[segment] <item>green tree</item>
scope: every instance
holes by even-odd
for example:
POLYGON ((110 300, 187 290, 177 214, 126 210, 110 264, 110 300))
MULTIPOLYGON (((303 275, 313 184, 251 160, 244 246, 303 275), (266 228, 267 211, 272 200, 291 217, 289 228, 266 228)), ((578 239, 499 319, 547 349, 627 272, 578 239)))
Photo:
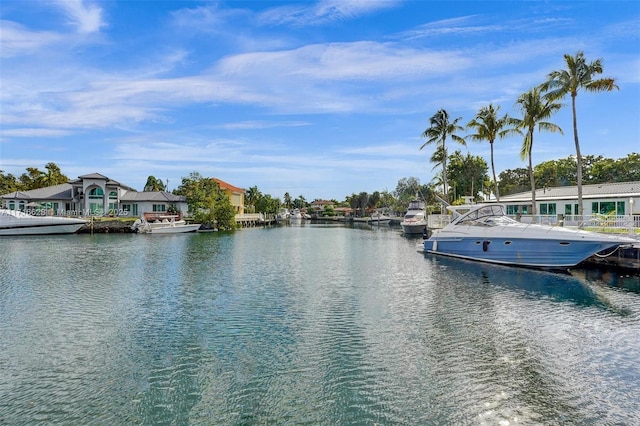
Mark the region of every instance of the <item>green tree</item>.
POLYGON ((490 186, 490 180, 487 173, 488 169, 487 162, 481 157, 477 156, 473 156, 468 153, 464 155, 457 149, 449 158, 448 174, 450 178, 451 185, 455 188, 456 198, 466 195, 471 196, 475 199, 478 191, 490 186))
POLYGON ((232 230, 238 227, 235 218, 235 210, 228 196, 223 191, 218 188, 216 192, 214 206, 212 211, 216 226, 219 230, 232 230))
POLYGON ((245 210, 250 213, 256 213, 256 204, 258 200, 262 195, 259 190, 257 186, 254 186, 249 188, 249 189, 245 191, 245 210))
POLYGON ((292 202, 290 194, 287 191, 284 195, 284 199, 283 199, 285 207, 287 208, 291 208, 292 202))
POLYGON ((306 207, 307 205, 306 200, 303 195, 299 195, 296 199, 293 200, 293 207, 296 208, 301 209, 306 207))
POLYGON ((550 99, 543 99, 539 87, 535 87, 529 91, 519 96, 516 103, 522 114, 523 119, 514 119, 514 122, 520 130, 524 129, 526 131, 520 153, 521 159, 528 158, 529 168, 530 182, 532 194, 532 214, 536 215, 535 186, 532 158, 534 132, 537 128, 538 131, 562 132, 561 128, 555 124, 545 121, 561 108, 561 104, 557 103, 550 99))
POLYGON ((455 133, 464 129, 457 123, 462 119, 461 116, 451 121, 446 110, 441 109, 430 118, 430 126, 420 135, 428 140, 420 147, 420 151, 426 146, 430 144, 437 144, 436 152, 440 147, 442 155, 442 166, 444 190, 444 199, 449 202, 448 192, 447 171, 447 153, 446 142, 448 137, 462 145, 466 145, 466 141, 455 133))
POLYGON ((214 224, 221 229, 233 229, 235 226, 235 213, 227 196, 216 181, 210 178, 203 177, 197 172, 193 172, 187 177, 183 177, 180 186, 173 191, 175 195, 184 195, 189 206, 189 211, 193 216, 195 221, 205 224, 214 224))
POLYGON ((22 189, 19 181, 14 175, 9 173, 5 175, 3 170, 0 170, 0 195, 2 195, 17 191, 22 189))
POLYGON ((495 107, 490 103, 489 105, 480 109, 474 118, 466 125, 477 132, 466 137, 470 139, 479 142, 485 141, 489 142, 490 148, 491 166, 494 186, 494 190, 498 203, 500 201, 499 194, 499 186, 496 177, 494 158, 494 143, 496 139, 501 139, 513 133, 520 133, 519 130, 513 127, 514 123, 506 113, 503 117, 498 117, 499 106, 495 107))
POLYGON ((27 167, 26 172, 21 175, 19 179, 24 190, 31 190, 41 188, 42 180, 43 172, 37 168, 31 167, 27 167))
POLYGON ((514 169, 509 169, 505 170, 499 174, 500 183, 503 191, 503 195, 507 195, 526 191, 530 189, 529 170, 526 168, 518 168, 514 169))
POLYGON ((162 180, 157 178, 153 176, 148 176, 146 183, 144 187, 143 191, 150 192, 161 191, 165 191, 166 189, 165 185, 162 181, 162 180))
POLYGON ((574 56, 565 53, 564 57, 566 65, 566 69, 553 71, 548 75, 548 80, 542 85, 542 90, 546 91, 549 90, 545 96, 552 101, 563 98, 569 93, 571 98, 574 140, 576 152, 577 167, 578 215, 583 216, 582 189, 582 159, 578 135, 576 107, 576 98, 580 90, 591 92, 611 91, 618 88, 613 78, 603 78, 595 79, 595 77, 603 72, 602 61, 598 59, 592 62, 587 63, 583 52, 579 52, 574 56))
POLYGON ((260 213, 271 214, 275 214, 280 206, 280 199, 274 198, 269 194, 260 194, 255 201, 255 206, 256 212, 260 213))
POLYGON ((51 162, 45 165, 46 172, 42 173, 39 178, 39 184, 43 187, 47 187, 66 183, 70 180, 66 175, 62 174, 61 170, 55 163, 51 162))

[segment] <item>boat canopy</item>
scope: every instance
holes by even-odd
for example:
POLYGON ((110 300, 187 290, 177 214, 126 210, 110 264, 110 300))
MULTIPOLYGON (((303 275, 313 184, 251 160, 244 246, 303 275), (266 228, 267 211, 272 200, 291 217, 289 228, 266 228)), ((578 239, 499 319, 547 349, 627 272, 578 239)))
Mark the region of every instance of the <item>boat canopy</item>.
POLYGON ((450 206, 449 208, 455 216, 452 222, 453 225, 465 225, 488 226, 506 225, 518 222, 508 217, 507 218, 505 206, 501 204, 482 204, 470 206, 466 205, 460 206, 450 206))

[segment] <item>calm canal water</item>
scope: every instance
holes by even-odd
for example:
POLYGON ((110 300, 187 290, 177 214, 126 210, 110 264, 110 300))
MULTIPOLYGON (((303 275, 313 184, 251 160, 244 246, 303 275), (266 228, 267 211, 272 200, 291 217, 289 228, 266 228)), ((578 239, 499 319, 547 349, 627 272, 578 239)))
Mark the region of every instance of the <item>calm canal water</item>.
POLYGON ((318 425, 540 424, 613 425, 640 424, 640 278, 577 270, 576 276, 478 264, 417 253, 417 239, 406 239, 396 228, 354 228, 337 225, 307 225, 241 230, 234 233, 166 235, 80 235, 49 237, 1 238, 0 247, 0 424, 141 425, 246 425, 263 424, 318 425))

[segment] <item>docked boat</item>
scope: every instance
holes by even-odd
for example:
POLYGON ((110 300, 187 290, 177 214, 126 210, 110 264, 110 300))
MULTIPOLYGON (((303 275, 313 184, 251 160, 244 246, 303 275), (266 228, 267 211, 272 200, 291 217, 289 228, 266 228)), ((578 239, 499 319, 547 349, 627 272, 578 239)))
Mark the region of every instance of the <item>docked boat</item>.
POLYGON ((435 230, 429 239, 424 241, 424 252, 492 263, 549 269, 565 269, 574 266, 592 256, 605 251, 612 251, 622 246, 640 245, 640 241, 624 236, 603 234, 564 227, 521 223, 508 217, 503 204, 482 204, 469 206, 448 206, 453 215, 451 223, 439 230, 435 230))
POLYGON ((7 209, 0 209, 0 235, 5 236, 30 235, 63 234, 74 234, 88 222, 83 219, 71 218, 55 216, 37 215, 31 215, 20 211, 7 209))
POLYGON ((201 226, 201 224, 188 224, 183 220, 177 220, 173 217, 169 217, 153 221, 148 221, 144 219, 137 219, 132 226, 132 229, 139 233, 163 234, 197 232, 201 226))
POLYGON ((301 221, 303 218, 303 216, 301 212, 298 208, 295 208, 291 211, 290 216, 291 221, 301 221))
POLYGON ((416 234, 424 234, 427 227, 426 212, 426 206, 424 201, 418 200, 417 199, 411 201, 408 207, 407 211, 400 224, 402 228, 402 232, 407 235, 416 234))
POLYGON ((283 223, 289 221, 290 217, 290 211, 286 208, 280 208, 276 214, 275 218, 277 223, 283 223))
POLYGON ((373 225, 387 225, 391 222, 391 218, 381 213, 376 211, 368 218, 368 223, 372 224, 373 225))

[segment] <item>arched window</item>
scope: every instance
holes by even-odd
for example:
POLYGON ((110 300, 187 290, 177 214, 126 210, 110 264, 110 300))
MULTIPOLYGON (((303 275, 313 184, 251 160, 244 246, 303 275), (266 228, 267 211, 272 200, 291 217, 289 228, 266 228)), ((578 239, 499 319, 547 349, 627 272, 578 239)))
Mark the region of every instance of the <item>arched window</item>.
POLYGON ((90 211, 90 216, 102 216, 104 213, 104 205, 103 198, 104 194, 103 190, 99 187, 94 187, 89 190, 88 197, 90 201, 89 205, 90 211))

